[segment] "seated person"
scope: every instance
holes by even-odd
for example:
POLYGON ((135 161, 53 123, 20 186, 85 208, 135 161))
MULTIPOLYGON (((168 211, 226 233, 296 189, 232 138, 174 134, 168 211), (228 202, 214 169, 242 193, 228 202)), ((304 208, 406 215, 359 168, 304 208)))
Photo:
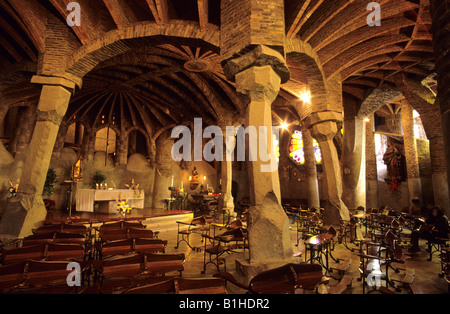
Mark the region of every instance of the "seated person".
POLYGON ((420 252, 419 243, 420 237, 429 241, 433 241, 439 238, 447 238, 449 231, 448 218, 444 214, 443 210, 438 206, 432 207, 431 216, 426 220, 426 224, 422 225, 419 230, 414 230, 411 234, 411 242, 412 246, 407 250, 410 252, 420 252))

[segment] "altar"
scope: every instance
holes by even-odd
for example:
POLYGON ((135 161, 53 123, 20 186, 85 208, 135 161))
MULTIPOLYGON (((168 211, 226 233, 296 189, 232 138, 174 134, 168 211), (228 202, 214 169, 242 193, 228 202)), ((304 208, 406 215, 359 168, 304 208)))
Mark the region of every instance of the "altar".
POLYGON ((126 189, 100 190, 90 189, 77 189, 76 196, 76 211, 83 212, 94 212, 94 202, 99 202, 98 213, 112 214, 117 213, 117 200, 128 200, 129 207, 138 208, 144 208, 144 204, 145 194, 143 190, 137 193, 134 190, 126 189))

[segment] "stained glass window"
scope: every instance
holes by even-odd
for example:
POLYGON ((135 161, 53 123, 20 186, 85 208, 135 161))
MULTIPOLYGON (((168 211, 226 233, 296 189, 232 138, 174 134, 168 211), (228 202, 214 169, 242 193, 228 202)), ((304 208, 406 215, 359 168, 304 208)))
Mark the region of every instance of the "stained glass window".
MULTIPOLYGON (((296 162, 300 164, 304 164, 305 162, 304 147, 302 135, 301 131, 296 130, 292 135, 290 148, 289 146, 289 156, 296 162)), ((320 149, 318 142, 314 139, 313 144, 315 156, 316 163, 320 164, 322 161, 322 157, 320 149)))
POLYGON ((273 140, 274 154, 276 158, 277 162, 278 164, 279 162, 280 153, 279 148, 279 141, 276 135, 277 134, 273 134, 273 140))

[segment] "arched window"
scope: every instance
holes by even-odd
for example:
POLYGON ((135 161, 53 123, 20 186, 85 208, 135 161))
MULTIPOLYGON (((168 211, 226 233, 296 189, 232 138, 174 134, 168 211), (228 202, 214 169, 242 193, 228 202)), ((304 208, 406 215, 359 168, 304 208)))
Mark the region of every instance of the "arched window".
POLYGON ((95 144, 95 151, 101 151, 106 152, 106 150, 108 154, 115 154, 116 150, 116 137, 117 137, 116 133, 113 129, 109 127, 106 127, 101 129, 96 133, 95 144))
MULTIPOLYGON (((296 130, 292 135, 291 138, 291 144, 289 148, 289 156, 297 163, 303 165, 305 162, 304 146, 303 139, 301 131, 296 130)), ((322 156, 318 142, 314 139, 313 140, 313 144, 315 156, 315 160, 317 164, 321 164, 322 162, 322 156)))

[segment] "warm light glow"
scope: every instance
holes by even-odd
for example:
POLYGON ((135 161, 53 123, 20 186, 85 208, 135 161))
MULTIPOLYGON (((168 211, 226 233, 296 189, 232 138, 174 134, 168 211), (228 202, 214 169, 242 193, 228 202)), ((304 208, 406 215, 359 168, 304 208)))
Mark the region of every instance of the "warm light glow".
POLYGON ((206 180, 206 176, 205 177, 204 175, 203 180, 206 180))
POLYGON ((311 96, 310 91, 305 91, 307 92, 301 92, 300 97, 301 100, 305 103, 310 103, 311 101, 311 96))
POLYGON ((365 118, 364 121, 368 123, 369 121, 370 123, 370 118, 365 118))
POLYGON ((192 181, 192 176, 189 176, 189 181, 192 181))
POLYGON ((289 124, 285 122, 282 122, 280 127, 284 130, 286 130, 289 126, 289 124))

